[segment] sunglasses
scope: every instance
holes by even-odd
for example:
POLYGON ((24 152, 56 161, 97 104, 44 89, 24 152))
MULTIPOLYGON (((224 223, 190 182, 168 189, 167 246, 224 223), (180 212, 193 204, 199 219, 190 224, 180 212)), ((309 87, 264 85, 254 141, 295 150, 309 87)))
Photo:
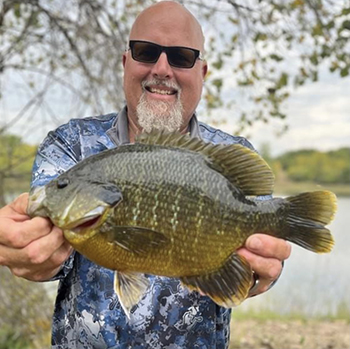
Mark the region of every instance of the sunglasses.
POLYGON ((198 50, 186 47, 176 46, 162 46, 151 42, 135 40, 129 40, 129 47, 131 51, 132 57, 135 61, 146 63, 156 63, 158 60, 162 52, 166 53, 168 62, 171 66, 179 68, 192 68, 194 65, 197 59, 202 60, 201 52, 198 50))

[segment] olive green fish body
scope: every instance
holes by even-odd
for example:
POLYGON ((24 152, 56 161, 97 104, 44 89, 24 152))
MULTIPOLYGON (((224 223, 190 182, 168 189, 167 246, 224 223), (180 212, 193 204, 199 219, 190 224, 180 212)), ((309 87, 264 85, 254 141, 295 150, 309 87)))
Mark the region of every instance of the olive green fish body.
POLYGON ((273 186, 273 174, 265 162, 254 152, 239 145, 212 145, 179 134, 161 134, 140 137, 137 144, 121 146, 87 158, 51 182, 47 186, 32 193, 28 210, 29 214, 50 217, 54 224, 62 228, 67 239, 77 251, 96 263, 110 269, 116 270, 115 289, 127 314, 148 286, 148 280, 141 274, 151 274, 179 278, 185 287, 205 293, 218 304, 229 307, 238 304, 247 297, 252 281, 252 271, 245 259, 236 253, 250 235, 258 232, 273 235, 296 243, 315 252, 329 252, 333 244, 332 236, 325 226, 332 220, 335 210, 335 195, 325 191, 302 194, 284 199, 280 198, 263 201, 254 199, 250 196, 271 195, 273 186))
MULTIPOLYGON (((101 244, 101 250, 96 261, 111 269, 141 272, 176 277, 184 275, 193 275, 216 269, 223 264, 233 251, 242 246, 247 237, 257 231, 254 217, 257 205, 247 200, 233 188, 230 182, 219 173, 209 168, 202 156, 188 151, 164 148, 141 144, 139 153, 135 148, 134 157, 126 150, 128 157, 114 158, 119 167, 117 184, 123 194, 123 201, 115 208, 113 213, 101 228, 104 234, 100 234, 93 245, 101 244), (113 240, 113 226, 128 227, 142 227, 151 231, 160 232, 166 238, 166 242, 158 244, 157 248, 151 249, 146 253, 136 254, 116 244, 107 255, 105 246, 107 242, 113 240)), ((75 246, 85 254, 90 255, 83 247, 75 246)))

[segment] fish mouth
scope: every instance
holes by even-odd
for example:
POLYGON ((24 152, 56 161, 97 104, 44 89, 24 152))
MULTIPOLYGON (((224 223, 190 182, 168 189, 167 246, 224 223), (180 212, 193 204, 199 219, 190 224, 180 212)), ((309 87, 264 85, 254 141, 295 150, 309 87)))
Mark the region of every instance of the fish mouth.
POLYGON ((77 247, 80 245, 85 243, 91 238, 98 233, 98 228, 102 223, 104 215, 99 213, 98 215, 86 217, 80 220, 68 225, 63 228, 64 235, 66 239, 73 247, 77 247))
POLYGON ((75 222, 74 226, 70 226, 68 229, 76 233, 79 233, 83 231, 84 230, 89 229, 89 230, 94 228, 99 225, 100 222, 102 218, 102 215, 97 215, 94 217, 90 217, 87 219, 83 219, 77 222, 75 222))
POLYGON ((29 194, 29 197, 27 209, 27 213, 30 217, 39 216, 44 217, 48 217, 47 213, 44 206, 44 201, 46 197, 46 188, 47 187, 44 186, 40 187, 36 187, 32 188, 29 194))
POLYGON ((81 218, 64 226, 63 230, 68 230, 75 234, 83 233, 85 231, 90 231, 100 225, 102 220, 105 215, 106 209, 106 207, 104 207, 100 206, 91 211, 86 214, 81 218))

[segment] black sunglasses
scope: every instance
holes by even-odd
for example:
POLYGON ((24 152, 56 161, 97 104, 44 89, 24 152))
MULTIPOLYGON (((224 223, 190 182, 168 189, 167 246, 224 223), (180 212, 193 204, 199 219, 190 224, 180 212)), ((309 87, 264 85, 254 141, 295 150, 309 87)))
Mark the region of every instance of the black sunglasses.
POLYGON ((131 50, 132 58, 136 61, 144 63, 156 63, 160 56, 162 52, 166 53, 168 62, 171 66, 179 68, 192 68, 194 65, 197 59, 203 59, 199 50, 194 49, 186 47, 176 46, 162 46, 151 42, 135 40, 129 40, 129 49, 131 50))

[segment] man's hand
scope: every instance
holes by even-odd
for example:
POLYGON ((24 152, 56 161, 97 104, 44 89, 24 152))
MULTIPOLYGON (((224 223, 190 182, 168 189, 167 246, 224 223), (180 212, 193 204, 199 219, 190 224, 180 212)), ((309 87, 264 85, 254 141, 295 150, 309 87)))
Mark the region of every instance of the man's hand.
POLYGON ((249 296, 253 296, 267 291, 272 283, 280 276, 282 269, 282 262, 290 257, 291 249, 291 245, 287 241, 264 234, 254 234, 248 238, 244 246, 238 250, 238 253, 246 258, 253 270, 258 276, 259 280, 258 284, 252 290, 249 296))
POLYGON ((34 281, 42 281, 47 280, 56 275, 62 264, 69 256, 72 252, 72 247, 65 241, 62 230, 52 225, 49 219, 38 217, 31 219, 26 213, 28 202, 28 192, 21 195, 11 203, 0 209, 0 264, 8 267, 14 275, 19 276, 34 281))

